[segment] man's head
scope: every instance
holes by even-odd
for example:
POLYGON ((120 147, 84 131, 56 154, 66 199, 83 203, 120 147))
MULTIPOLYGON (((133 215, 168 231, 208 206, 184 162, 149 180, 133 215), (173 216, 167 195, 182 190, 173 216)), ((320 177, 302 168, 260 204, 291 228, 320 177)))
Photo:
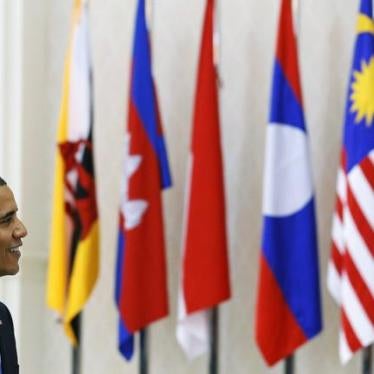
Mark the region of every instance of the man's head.
POLYGON ((16 274, 19 270, 18 262, 21 255, 19 248, 22 244, 22 238, 27 235, 27 230, 23 224, 17 216, 17 212, 18 208, 11 190, 7 185, 5 181, 0 177, 0 276, 16 274))

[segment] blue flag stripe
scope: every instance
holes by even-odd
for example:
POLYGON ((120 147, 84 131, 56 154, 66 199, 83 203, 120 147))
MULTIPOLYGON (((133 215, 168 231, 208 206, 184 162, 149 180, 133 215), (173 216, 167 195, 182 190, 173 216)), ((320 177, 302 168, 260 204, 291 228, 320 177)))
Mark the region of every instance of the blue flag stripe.
POLYGON ((273 85, 271 101, 270 124, 287 124, 298 128, 306 132, 304 121, 304 117, 302 108, 299 103, 281 68, 280 64, 276 61, 274 65, 273 85))
POLYGON ((372 17, 372 0, 368 0, 370 1, 362 1, 360 7, 360 13, 367 15, 368 17, 372 17))
POLYGON ((151 65, 151 57, 148 33, 146 25, 145 14, 145 4, 144 0, 139 0, 137 14, 134 44, 133 67, 132 85, 131 94, 132 99, 140 117, 143 125, 159 161, 162 179, 162 187, 169 187, 171 184, 171 177, 168 162, 166 148, 163 136, 160 132, 157 115, 158 111, 154 85, 152 76, 151 65))
MULTIPOLYGON (((132 358, 134 351, 134 340, 133 335, 129 332, 121 318, 119 316, 118 328, 119 350, 128 361, 132 358)), ((115 299, 118 308, 120 295, 123 270, 122 266, 124 257, 125 249, 125 238, 121 228, 119 228, 118 241, 118 246, 116 267, 115 290, 115 299)))

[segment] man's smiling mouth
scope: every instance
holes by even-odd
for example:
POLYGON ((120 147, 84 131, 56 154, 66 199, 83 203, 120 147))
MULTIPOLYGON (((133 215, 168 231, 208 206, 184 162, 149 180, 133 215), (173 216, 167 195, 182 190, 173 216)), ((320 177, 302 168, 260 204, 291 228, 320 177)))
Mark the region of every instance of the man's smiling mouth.
POLYGON ((22 243, 21 243, 19 244, 18 244, 14 246, 9 248, 9 250, 11 253, 15 253, 20 254, 21 252, 20 253, 20 248, 22 245, 22 243))

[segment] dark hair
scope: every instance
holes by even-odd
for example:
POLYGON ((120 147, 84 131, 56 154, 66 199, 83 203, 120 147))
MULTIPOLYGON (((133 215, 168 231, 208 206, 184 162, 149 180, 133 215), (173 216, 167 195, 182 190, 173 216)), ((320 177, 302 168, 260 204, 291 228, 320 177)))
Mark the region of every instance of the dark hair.
POLYGON ((6 181, 0 177, 0 186, 2 186, 7 185, 6 181))

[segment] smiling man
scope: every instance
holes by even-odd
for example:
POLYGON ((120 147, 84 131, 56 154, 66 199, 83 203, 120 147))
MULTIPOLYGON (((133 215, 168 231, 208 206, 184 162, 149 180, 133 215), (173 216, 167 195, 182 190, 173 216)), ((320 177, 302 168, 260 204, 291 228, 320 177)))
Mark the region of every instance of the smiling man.
MULTIPOLYGON (((4 180, 0 177, 0 276, 13 275, 17 274, 19 270, 19 259, 21 255, 20 248, 22 245, 22 238, 27 235, 27 231, 24 225, 17 216, 18 209, 11 189, 9 188, 4 180)), ((1 374, 18 374, 19 370, 12 318, 8 309, 4 304, 0 302, 0 358, 1 362, 0 371, 1 374)))

